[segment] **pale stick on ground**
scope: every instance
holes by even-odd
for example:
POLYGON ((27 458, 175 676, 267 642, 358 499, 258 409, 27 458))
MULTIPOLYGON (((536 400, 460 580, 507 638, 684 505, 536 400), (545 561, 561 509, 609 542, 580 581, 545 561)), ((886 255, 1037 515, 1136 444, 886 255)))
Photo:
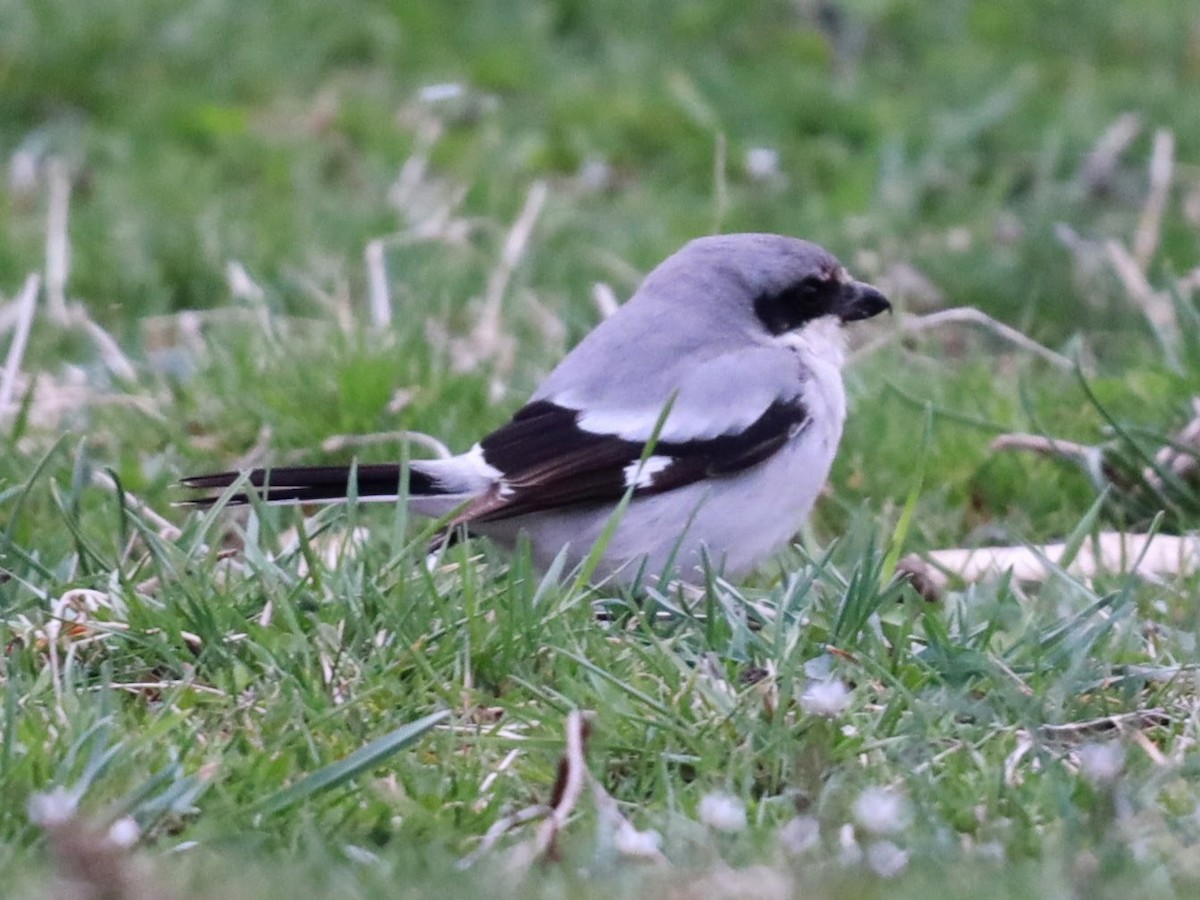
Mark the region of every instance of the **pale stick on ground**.
MULTIPOLYGON (((906 557, 897 564, 897 572, 908 574, 919 591, 929 599, 937 599, 955 580, 972 583, 1011 572, 1015 581, 1029 583, 1042 583, 1055 572, 1066 551, 1065 542, 1036 546, 995 546, 938 550, 906 557)), ((1108 531, 1086 539, 1065 570, 1074 577, 1090 579, 1103 573, 1123 574, 1135 571, 1144 577, 1161 578, 1188 574, 1200 567, 1200 537, 1116 532, 1108 531)))

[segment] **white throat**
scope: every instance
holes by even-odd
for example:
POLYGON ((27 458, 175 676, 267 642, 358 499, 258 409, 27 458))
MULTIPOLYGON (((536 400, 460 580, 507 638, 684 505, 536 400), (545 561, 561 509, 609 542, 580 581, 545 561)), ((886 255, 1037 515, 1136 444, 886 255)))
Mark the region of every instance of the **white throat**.
POLYGON ((775 339, 785 346, 795 349, 808 360, 824 363, 838 370, 844 365, 846 350, 846 336, 841 322, 836 316, 828 315, 810 321, 798 330, 780 335, 775 339))

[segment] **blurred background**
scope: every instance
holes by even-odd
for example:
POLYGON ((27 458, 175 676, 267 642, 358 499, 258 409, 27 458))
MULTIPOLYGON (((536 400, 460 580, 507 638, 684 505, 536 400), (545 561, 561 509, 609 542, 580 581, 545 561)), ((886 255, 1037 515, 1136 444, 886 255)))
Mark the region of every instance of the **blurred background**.
MULTIPOLYGON (((238 261, 282 311, 311 311, 315 288, 364 295, 363 249, 369 240, 420 224, 429 207, 443 204, 468 222, 467 241, 514 217, 532 180, 549 179, 553 197, 524 279, 582 304, 593 280, 618 278, 622 297, 633 280, 613 260, 642 271, 689 238, 716 230, 768 230, 810 236, 876 276, 899 263, 914 267, 945 299, 982 306, 1059 339, 1080 323, 1069 301, 1074 259, 1054 229, 1064 222, 1086 239, 1127 232, 1122 214, 1140 211, 1153 132, 1166 127, 1174 134, 1178 199, 1187 214, 1167 216, 1156 266, 1186 268, 1197 258, 1200 115, 1200 14, 1188 3, 1013 0, 1003 4, 949 0, 781 0, 644 3, 633 0, 532 0, 464 3, 174 0, 1 0, 0 13, 0 145, 9 172, 0 195, 0 282, 8 293, 42 260, 45 231, 44 163, 64 159, 71 177, 69 292, 117 331, 136 317, 227 302, 226 265, 238 261), (1125 115, 1135 116, 1109 159, 1093 159, 1103 136, 1125 115), (404 183, 400 173, 415 154, 426 166, 404 183)), ((404 281, 428 254, 396 250, 404 281)), ((442 289, 461 298, 473 288, 467 274, 442 289)), ((1102 278, 1094 302, 1111 299, 1102 278)))

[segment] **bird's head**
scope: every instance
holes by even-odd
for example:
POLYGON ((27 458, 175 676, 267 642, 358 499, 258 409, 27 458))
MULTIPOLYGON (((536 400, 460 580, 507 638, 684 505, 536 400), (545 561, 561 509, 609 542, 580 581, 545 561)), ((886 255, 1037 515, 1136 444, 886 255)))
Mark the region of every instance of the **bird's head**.
POLYGON ((889 302, 877 288, 852 278, 836 257, 820 246, 804 240, 779 235, 750 233, 712 236, 693 240, 667 261, 651 276, 680 289, 702 292, 707 298, 733 306, 724 310, 739 315, 751 314, 754 321, 773 336, 798 331, 816 320, 846 323, 866 319, 892 308, 889 302))

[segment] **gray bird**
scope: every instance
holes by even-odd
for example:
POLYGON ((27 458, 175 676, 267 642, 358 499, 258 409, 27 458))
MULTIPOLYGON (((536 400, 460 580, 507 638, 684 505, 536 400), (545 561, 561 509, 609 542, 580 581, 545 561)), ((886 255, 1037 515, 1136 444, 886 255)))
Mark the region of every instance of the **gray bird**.
POLYGON ((593 577, 628 584, 665 575, 701 584, 708 569, 737 578, 783 547, 802 525, 827 477, 842 433, 846 410, 841 373, 845 348, 842 325, 890 310, 889 301, 873 286, 853 280, 834 256, 811 242, 773 234, 734 234, 695 239, 654 269, 629 301, 588 335, 564 358, 511 420, 456 457, 410 463, 337 467, 284 467, 188 477, 182 484, 208 493, 189 502, 198 506, 248 503, 247 493, 215 494, 240 482, 271 504, 333 503, 346 498, 353 472, 355 495, 362 501, 397 500, 405 474, 407 503, 418 515, 448 519, 447 537, 467 531, 511 548, 524 532, 536 565, 544 570, 564 550, 570 566, 586 558, 625 495, 631 494, 593 577))

